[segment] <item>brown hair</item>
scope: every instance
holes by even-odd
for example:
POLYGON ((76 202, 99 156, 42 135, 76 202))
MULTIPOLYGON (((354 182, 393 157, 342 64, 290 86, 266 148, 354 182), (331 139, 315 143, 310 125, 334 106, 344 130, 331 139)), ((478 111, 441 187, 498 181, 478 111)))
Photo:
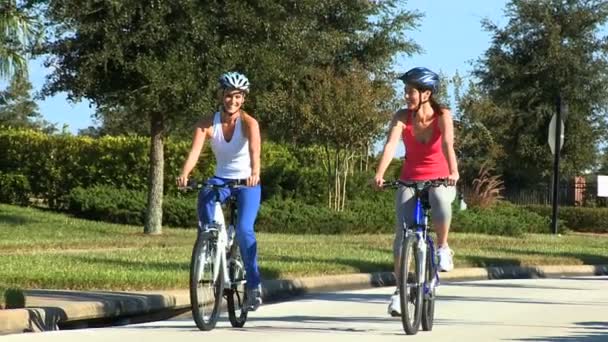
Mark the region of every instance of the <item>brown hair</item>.
POLYGON ((448 107, 436 101, 432 94, 431 93, 431 97, 429 99, 430 104, 433 109, 433 111, 439 115, 442 115, 444 109, 448 109, 448 107))

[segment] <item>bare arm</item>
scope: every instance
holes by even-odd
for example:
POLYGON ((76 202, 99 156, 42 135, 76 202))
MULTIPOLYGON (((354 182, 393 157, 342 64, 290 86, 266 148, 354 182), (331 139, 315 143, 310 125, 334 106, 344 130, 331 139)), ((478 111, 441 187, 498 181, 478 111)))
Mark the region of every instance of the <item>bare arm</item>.
POLYGON ((381 187, 381 186, 384 181, 383 177, 391 161, 394 157, 398 142, 400 137, 403 130, 404 125, 402 119, 406 114, 406 112, 400 112, 395 113, 390 125, 386 142, 383 149, 382 155, 379 162, 374 179, 374 183, 377 187, 381 187))
POLYGON ((247 186, 254 186, 258 184, 260 180, 260 174, 261 164, 260 160, 261 148, 261 139, 259 127, 258 123, 254 118, 247 114, 244 114, 245 130, 245 134, 249 142, 249 149, 251 164, 251 168, 252 172, 251 175, 247 181, 247 186))
POLYGON ((441 131, 442 135, 442 146, 444 155, 448 163, 449 171, 448 183, 451 185, 455 185, 459 178, 458 166, 455 152, 454 147, 454 129, 452 117, 450 110, 444 109, 442 114, 439 118, 439 127, 441 131))
POLYGON ((193 137, 191 149, 187 158, 184 164, 180 175, 177 180, 178 186, 182 187, 187 185, 188 178, 190 173, 197 163, 201 152, 204 145, 205 140, 210 131, 211 127, 211 123, 209 119, 202 119, 196 125, 193 137))

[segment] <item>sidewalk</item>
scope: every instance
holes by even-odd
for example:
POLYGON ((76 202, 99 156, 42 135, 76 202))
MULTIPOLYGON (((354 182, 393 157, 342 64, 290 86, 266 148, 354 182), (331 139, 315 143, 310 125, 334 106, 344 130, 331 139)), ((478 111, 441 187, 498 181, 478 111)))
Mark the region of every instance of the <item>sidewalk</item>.
MULTIPOLYGON (((82 328, 96 326, 129 324, 150 321, 163 320, 190 310, 189 290, 137 292, 75 291, 56 290, 25 290, 27 309, 0 310, 0 335, 15 333, 55 330, 62 328, 82 328)), ((393 273, 385 272, 369 274, 353 274, 267 281, 263 283, 264 292, 263 297, 266 302, 285 300, 304 293, 356 289, 384 286, 394 286, 395 280, 393 273)), ((514 266, 482 268, 463 268, 440 274, 441 282, 474 280, 555 277, 572 276, 608 275, 608 265, 584 265, 582 266, 555 266, 521 267, 514 266)))

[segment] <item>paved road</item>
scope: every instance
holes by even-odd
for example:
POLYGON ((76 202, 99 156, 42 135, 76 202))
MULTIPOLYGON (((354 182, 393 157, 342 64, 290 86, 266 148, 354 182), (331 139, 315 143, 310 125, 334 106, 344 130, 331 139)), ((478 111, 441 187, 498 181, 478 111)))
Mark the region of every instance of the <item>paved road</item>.
POLYGON ((252 314, 244 329, 232 329, 225 314, 213 332, 199 332, 192 321, 186 317, 166 321, 111 328, 78 330, 4 336, 0 338, 0 342, 25 341, 83 341, 87 342, 108 341, 180 342, 209 340, 226 342, 233 341, 295 342, 300 341, 402 341, 406 339, 418 341, 524 341, 591 342, 608 341, 608 277, 584 277, 576 278, 469 282, 445 284, 441 287, 436 309, 436 324, 433 332, 421 332, 415 336, 405 336, 399 320, 386 315, 387 300, 393 289, 388 288, 309 295, 294 301, 263 306, 260 311, 252 314))

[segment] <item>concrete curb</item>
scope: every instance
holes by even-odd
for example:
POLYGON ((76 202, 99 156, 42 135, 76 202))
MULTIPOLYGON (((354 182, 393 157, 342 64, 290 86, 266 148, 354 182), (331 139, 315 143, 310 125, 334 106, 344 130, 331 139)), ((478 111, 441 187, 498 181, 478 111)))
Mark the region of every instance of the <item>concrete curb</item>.
MULTIPOLYGON (((185 290, 150 292, 114 292, 94 291, 86 292, 55 290, 30 290, 25 292, 28 308, 24 309, 0 310, 0 335, 17 333, 56 330, 60 327, 65 328, 75 328, 99 325, 125 324, 166 319, 178 313, 187 312, 190 308, 189 292, 185 290)), ((379 272, 381 273, 339 275, 267 281, 263 283, 263 297, 266 302, 279 301, 307 293, 369 288, 395 285, 395 278, 392 272, 379 272)), ((501 279, 550 278, 552 277, 608 275, 608 265, 583 265, 579 266, 541 266, 531 267, 514 266, 479 268, 460 268, 448 273, 440 273, 440 282, 476 280, 501 279)))

